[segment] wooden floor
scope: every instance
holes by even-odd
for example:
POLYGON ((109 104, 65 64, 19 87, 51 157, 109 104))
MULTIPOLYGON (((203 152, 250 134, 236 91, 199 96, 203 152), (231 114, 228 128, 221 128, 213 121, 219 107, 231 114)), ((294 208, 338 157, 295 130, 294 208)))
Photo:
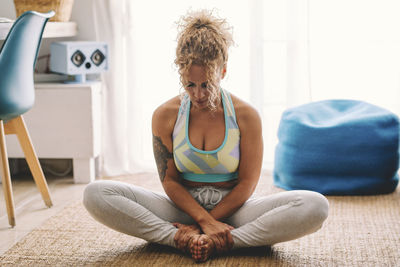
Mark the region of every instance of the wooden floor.
POLYGON ((63 178, 46 176, 51 197, 53 203, 53 207, 47 208, 44 203, 32 177, 24 176, 18 177, 12 177, 13 191, 14 203, 15 201, 16 225, 14 228, 10 227, 7 216, 3 191, 1 188, 0 193, 0 256, 32 230, 37 227, 46 220, 57 213, 67 205, 76 200, 81 199, 85 184, 74 184, 72 176, 63 178))

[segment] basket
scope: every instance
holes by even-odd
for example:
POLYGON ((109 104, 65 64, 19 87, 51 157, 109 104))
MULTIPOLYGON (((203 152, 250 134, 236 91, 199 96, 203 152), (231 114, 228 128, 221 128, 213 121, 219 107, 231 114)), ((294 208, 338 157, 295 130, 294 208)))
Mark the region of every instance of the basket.
POLYGON ((55 16, 49 19, 52 21, 61 22, 65 22, 69 21, 71 14, 74 0, 14 0, 17 18, 23 13, 30 10, 41 12, 43 13, 51 10, 55 11, 55 16))

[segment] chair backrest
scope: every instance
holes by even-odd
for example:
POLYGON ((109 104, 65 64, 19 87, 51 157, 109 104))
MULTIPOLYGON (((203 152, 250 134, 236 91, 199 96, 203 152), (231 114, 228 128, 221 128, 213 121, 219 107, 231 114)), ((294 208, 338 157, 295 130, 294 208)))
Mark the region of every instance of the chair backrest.
POLYGON ((34 105, 34 85, 33 76, 34 68, 42 37, 45 25, 50 17, 54 16, 55 12, 51 11, 47 13, 41 13, 33 11, 27 11, 20 16, 14 23, 7 36, 0 51, 0 119, 4 120, 13 118, 22 114, 29 110, 34 105))

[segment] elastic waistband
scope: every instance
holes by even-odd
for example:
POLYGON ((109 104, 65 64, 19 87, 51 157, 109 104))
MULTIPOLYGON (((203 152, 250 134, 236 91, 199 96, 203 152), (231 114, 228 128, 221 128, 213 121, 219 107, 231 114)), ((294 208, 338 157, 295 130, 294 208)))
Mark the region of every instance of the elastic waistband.
POLYGON ((202 186, 194 188, 186 187, 188 191, 198 203, 206 209, 211 210, 233 189, 229 188, 220 188, 212 186, 202 186))
POLYGON ((232 172, 234 173, 218 174, 203 174, 185 173, 181 173, 181 177, 186 180, 196 182, 205 182, 209 183, 218 182, 222 182, 234 180, 238 178, 238 172, 232 172))

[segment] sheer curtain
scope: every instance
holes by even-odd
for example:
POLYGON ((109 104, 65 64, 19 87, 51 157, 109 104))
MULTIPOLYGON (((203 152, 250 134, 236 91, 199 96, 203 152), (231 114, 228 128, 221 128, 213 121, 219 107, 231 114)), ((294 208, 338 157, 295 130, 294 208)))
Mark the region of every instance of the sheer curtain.
POLYGON ((386 108, 398 114, 400 110, 400 17, 397 12, 400 8, 400 2, 395 0, 364 0, 309 1, 310 33, 310 56, 312 79, 312 92, 313 100, 332 98, 347 98, 364 100, 386 108))
POLYGON ((156 171, 152 153, 151 117, 153 110, 160 104, 179 93, 179 78, 173 64, 177 32, 175 22, 190 9, 206 8, 215 10, 218 15, 226 18, 233 27, 236 46, 231 49, 227 76, 222 86, 255 106, 263 118, 264 152, 264 169, 273 167, 274 148, 277 142, 276 134, 281 114, 288 107, 322 99, 343 98, 363 100, 386 108, 400 114, 400 17, 397 13, 400 3, 395 0, 295 0, 277 1, 271 0, 231 1, 225 0, 179 1, 97 0, 93 3, 97 39, 110 43, 110 71, 105 74, 103 93, 103 121, 101 166, 102 176, 115 175, 145 171, 156 171))
POLYGON ((348 99, 363 100, 390 110, 400 115, 400 17, 397 12, 400 8, 400 2, 395 0, 290 0, 284 1, 260 0, 263 19, 263 47, 264 58, 262 65, 264 76, 262 87, 263 104, 260 109, 263 117, 265 151, 264 156, 264 167, 273 168, 274 148, 278 140, 276 135, 281 114, 286 108, 314 101, 329 99, 348 99))

